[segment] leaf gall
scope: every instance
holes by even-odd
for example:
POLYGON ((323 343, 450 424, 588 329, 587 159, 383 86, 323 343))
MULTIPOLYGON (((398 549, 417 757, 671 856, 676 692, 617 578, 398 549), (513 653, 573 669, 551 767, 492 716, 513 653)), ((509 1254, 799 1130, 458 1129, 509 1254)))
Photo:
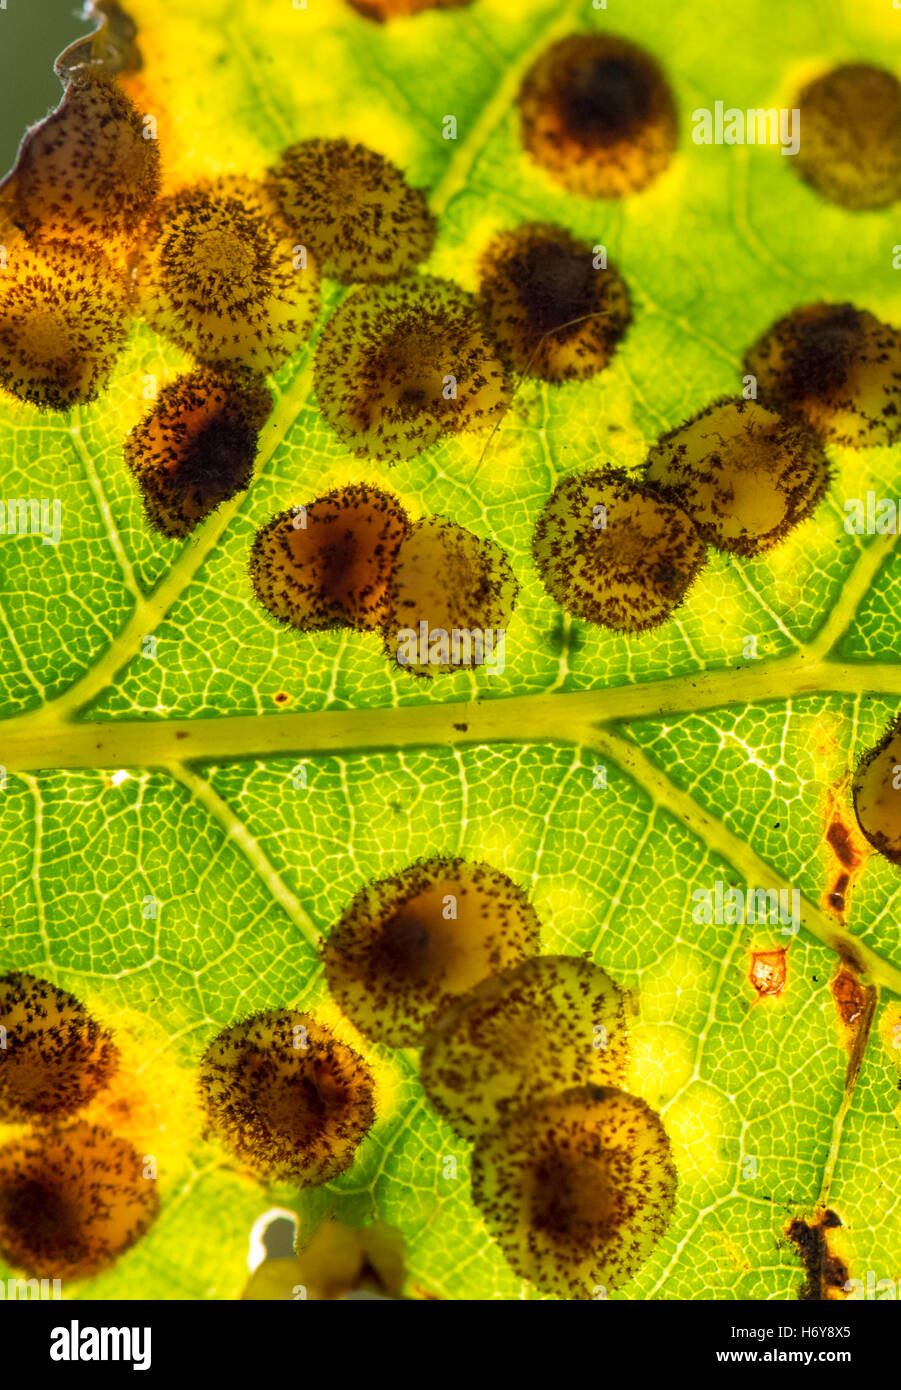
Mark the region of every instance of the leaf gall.
POLYGON ((666 1230, 674 1208, 677 1177, 667 1137, 657 1114, 638 1098, 613 1088, 584 1086, 536 1103, 479 1135, 473 1153, 473 1198, 513 1270, 546 1294, 564 1299, 590 1300, 599 1287, 610 1293, 633 1279, 666 1230))
POLYGON ((758 378, 760 402, 779 410, 799 412, 819 434, 835 444, 856 448, 892 444, 901 434, 901 333, 866 311, 856 309, 853 305, 818 303, 797 308, 773 325, 750 350, 746 358, 747 369, 758 378))
POLYGON ((340 1007, 365 1036, 397 1047, 417 1044, 440 1010, 485 978, 538 952, 540 923, 524 892, 506 875, 489 865, 442 857, 417 861, 390 877, 365 884, 344 911, 323 946, 328 985, 340 1007))
POLYGON ((386 617, 387 592, 398 550, 409 529, 408 518, 396 498, 367 484, 353 484, 335 490, 298 509, 291 509, 274 517, 256 533, 248 565, 257 599, 276 619, 307 633, 349 627, 364 631, 381 627, 386 617))
POLYGON ((309 256, 303 268, 295 268, 294 241, 263 188, 246 179, 223 177, 179 190, 159 205, 148 246, 136 270, 136 282, 142 310, 153 327, 204 363, 243 367, 264 375, 275 370, 304 345, 319 309, 319 276, 315 261, 309 256))
POLYGON ((530 958, 481 982, 441 1012, 426 1037, 421 1058, 421 1081, 430 1100, 460 1136, 468 1140, 537 1100, 582 1085, 621 1084, 628 1059, 628 1040, 623 995, 616 983, 599 967, 580 957, 542 956, 530 958))
POLYGON ((692 519, 703 539, 720 549, 744 556, 757 555, 782 541, 793 528, 810 515, 824 495, 829 479, 829 467, 820 441, 803 419, 783 416, 751 400, 723 398, 711 404, 687 422, 662 436, 650 451, 646 466, 648 480, 674 499, 692 519))
POLYGON ((495 237, 481 256, 479 297, 499 347, 514 369, 550 382, 591 377, 606 367, 632 316, 628 293, 623 280, 612 267, 595 268, 592 248, 560 228, 545 224, 525 224, 495 237))
POLYGON ((79 1121, 62 1129, 32 1133, 0 1147, 0 1250, 8 1261, 34 1277, 85 1278, 110 1266, 146 1232, 158 1213, 157 1182, 144 1175, 144 1161, 128 1142, 101 1128, 79 1121))
POLYGON ((76 997, 35 976, 19 971, 0 976, 0 1032, 5 1044, 0 1050, 0 1120, 20 1122, 63 1118, 78 1110, 109 1082, 117 1066, 118 1053, 108 1033, 89 1014, 76 997))
POLYGON ((677 111, 671 89, 657 61, 640 47, 614 36, 585 34, 563 38, 544 51, 526 74, 519 95, 521 139, 530 157, 569 192, 596 198, 617 198, 644 189, 669 166, 677 140, 677 111))
POLYGON ((546 590, 557 603, 573 616, 625 633, 636 633, 657 626, 671 616, 705 562, 707 550, 688 514, 653 488, 634 481, 621 470, 602 469, 571 475, 558 483, 540 514, 533 536, 533 556, 546 590))
POLYGON ((323 274, 344 283, 389 281, 414 270, 430 254, 436 226, 422 192, 408 185, 401 171, 385 157, 363 145, 341 140, 314 139, 297 144, 284 151, 270 173, 269 184, 288 225, 297 230, 297 239, 312 248, 323 274))
POLYGON ((320 408, 327 422, 355 455, 392 461, 421 453, 444 435, 488 427, 508 408, 512 394, 511 382, 471 296, 447 280, 408 277, 388 286, 360 287, 352 292, 327 323, 316 353, 315 382, 320 408), (453 392, 447 390, 447 377, 453 377, 453 392))
POLYGON ((200 1068, 200 1091, 212 1128, 225 1147, 261 1178, 315 1187, 329 1181, 350 1166, 375 1117, 373 1076, 363 1058, 311 1014, 288 1009, 267 1010, 222 1030, 205 1049, 200 1068))
POLYGON ((218 371, 202 368, 178 377, 162 388, 152 409, 127 437, 124 446, 125 462, 140 486, 148 519, 156 530, 169 537, 185 537, 206 515, 250 485, 258 443, 258 433, 272 407, 272 398, 263 384, 248 373, 218 371))

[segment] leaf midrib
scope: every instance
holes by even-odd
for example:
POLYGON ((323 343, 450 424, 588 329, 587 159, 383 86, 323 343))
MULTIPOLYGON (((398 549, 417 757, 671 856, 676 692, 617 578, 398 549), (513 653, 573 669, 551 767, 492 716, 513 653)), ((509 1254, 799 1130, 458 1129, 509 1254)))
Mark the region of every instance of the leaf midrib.
POLYGON ((449 702, 240 715, 217 714, 175 719, 156 718, 91 721, 70 718, 60 712, 62 702, 1 722, 3 765, 11 772, 56 769, 165 766, 175 761, 205 763, 292 754, 309 756, 377 752, 439 745, 461 747, 487 743, 592 743, 596 731, 617 724, 728 707, 781 703, 796 696, 849 693, 901 697, 901 664, 818 660, 805 654, 723 670, 684 675, 634 685, 449 702))
MULTIPOLYGON (((666 692, 672 710, 748 703, 747 670, 707 673, 705 683, 684 676, 642 686, 583 692, 561 692, 483 701, 374 709, 208 718, 184 721, 141 721, 79 722, 46 717, 21 730, 27 716, 7 723, 21 726, 19 740, 4 743, 5 766, 13 773, 45 768, 160 767, 196 791, 209 785, 196 773, 197 764, 292 754, 296 756, 363 754, 398 749, 519 744, 569 744, 608 756, 651 797, 750 882, 765 882, 778 889, 794 886, 715 816, 677 785, 632 741, 619 733, 619 721, 667 712, 657 697, 666 692), (626 713, 612 703, 617 695, 631 704, 626 713)), ((858 690, 861 675, 884 668, 792 657, 761 665, 766 699, 783 701, 794 694, 858 690)), ((812 901, 802 897, 801 925, 815 938, 901 997, 901 969, 883 958, 812 901)), ((247 855, 303 935, 312 940, 316 927, 283 884, 273 865, 247 855)), ((888 667, 901 694, 901 668, 888 667)))

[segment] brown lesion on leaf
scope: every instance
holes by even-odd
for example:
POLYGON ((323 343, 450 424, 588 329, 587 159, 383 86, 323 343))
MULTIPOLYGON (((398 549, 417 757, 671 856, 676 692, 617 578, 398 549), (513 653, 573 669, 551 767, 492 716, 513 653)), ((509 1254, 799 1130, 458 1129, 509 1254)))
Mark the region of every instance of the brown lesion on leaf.
POLYGON ((787 982, 787 950, 782 947, 773 950, 752 952, 750 972, 749 976, 751 984, 757 993, 759 999, 766 997, 777 997, 782 994, 787 982))
POLYGON ((860 860, 851 841, 850 827, 834 818, 827 831, 826 839, 842 864, 850 869, 859 865, 860 860))
POLYGON ((854 810, 859 828, 869 845, 895 865, 901 866, 901 745, 901 717, 895 717, 876 745, 865 752, 854 773, 851 784, 854 810))
POLYGON ((861 975, 866 973, 866 968, 861 958, 849 942, 840 938, 835 938, 826 943, 851 970, 861 975))
MULTIPOLYGON (((801 1301, 828 1301, 843 1298, 849 1275, 848 1264, 841 1248, 843 1221, 828 1202, 845 1119, 850 1109, 873 1021, 877 999, 877 990, 861 980, 864 970, 853 949, 840 942, 831 942, 841 961, 830 985, 848 1055, 843 1087, 843 1097, 833 1127, 832 1136, 816 1207, 811 1218, 793 1217, 784 1234, 797 1247, 807 1275, 797 1294, 801 1301)), ((836 836, 840 848, 835 852, 850 856, 842 836, 836 836)))
POLYGON ((844 1044, 849 1054, 848 1068, 845 1083, 846 1092, 852 1089, 861 1065, 877 1001, 877 993, 874 987, 862 983, 855 972, 842 963, 830 984, 844 1044))
POLYGON ((843 1297, 845 1285, 849 1278, 848 1266, 844 1259, 830 1248, 830 1233, 843 1226, 842 1220, 832 1208, 818 1208, 811 1219, 793 1218, 786 1229, 786 1236, 796 1247, 804 1267, 806 1277, 798 1292, 799 1301, 833 1301, 843 1297))
POLYGON ((823 907, 841 922, 845 921, 850 893, 865 867, 871 851, 846 805, 847 790, 850 778, 846 773, 830 787, 825 810, 823 840, 827 863, 827 885, 822 898, 823 907))
POLYGON ((843 948, 843 943, 831 942, 841 960, 831 984, 844 1044, 848 1054, 841 1102, 835 1117, 813 1221, 794 1219, 786 1232, 798 1246, 807 1267, 807 1279, 799 1294, 801 1300, 818 1301, 838 1296, 848 1279, 847 1263, 842 1253, 840 1240, 825 1233, 838 1231, 844 1223, 830 1206, 830 1195, 845 1122, 852 1105, 856 1086, 869 1038, 878 997, 876 989, 859 978, 865 974, 852 948, 843 948))

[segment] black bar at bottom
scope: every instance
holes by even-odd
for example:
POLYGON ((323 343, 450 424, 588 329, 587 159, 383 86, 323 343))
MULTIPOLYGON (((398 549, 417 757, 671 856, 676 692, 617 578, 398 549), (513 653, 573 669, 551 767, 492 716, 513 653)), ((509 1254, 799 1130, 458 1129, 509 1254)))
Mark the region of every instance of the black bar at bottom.
POLYGON ((527 1357, 530 1383, 547 1367, 558 1375, 604 1377, 618 1366, 645 1379, 656 1372, 688 1378, 698 1371, 728 1376, 737 1369, 759 1373, 778 1367, 809 1377, 837 1367, 846 1373, 886 1372, 897 1352, 897 1313, 887 1300, 813 1303, 649 1302, 599 1301, 585 1304, 447 1303, 399 1303, 397 1313, 375 1298, 369 1311, 323 1303, 7 1302, 0 1313, 0 1335, 5 1385, 29 1383, 20 1378, 36 1374, 63 1382, 74 1377, 104 1378, 112 1372, 140 1385, 147 1376, 222 1377, 222 1386, 266 1390, 274 1384, 301 1385, 312 1377, 342 1385, 356 1376, 426 1383, 437 1372, 445 1383, 458 1361, 464 1387, 501 1377, 504 1385, 527 1357))

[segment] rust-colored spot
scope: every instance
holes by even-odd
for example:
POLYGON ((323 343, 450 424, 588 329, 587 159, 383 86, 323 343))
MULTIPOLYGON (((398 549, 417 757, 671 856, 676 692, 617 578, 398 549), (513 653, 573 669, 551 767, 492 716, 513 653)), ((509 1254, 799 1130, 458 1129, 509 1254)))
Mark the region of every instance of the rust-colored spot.
POLYGON ((287 692, 281 691, 275 694, 273 698, 276 704, 283 705, 290 701, 290 696, 287 692))
POLYGON ((850 827, 835 817, 827 829, 826 838, 827 842, 831 846, 842 865, 852 870, 860 864, 862 858, 857 852, 851 838, 850 827))
POLYGON ((787 975, 787 951, 781 948, 771 951, 763 951, 753 952, 750 973, 750 981, 760 997, 780 995, 785 987, 787 975))
POLYGON ((867 860, 869 849, 846 805, 846 792, 849 778, 846 773, 829 789, 824 824, 824 843, 827 855, 827 885, 822 899, 824 907, 840 920, 844 920, 847 909, 849 895, 867 860))
POLYGON ((830 986, 839 1016, 843 1024, 849 1027, 856 1026, 865 1013, 868 1005, 869 992, 846 966, 841 966, 830 986))
POLYGON ((842 872, 835 881, 828 895, 828 901, 840 916, 844 910, 846 896, 850 882, 850 876, 842 872))
POLYGON ((829 1249, 827 1231, 843 1226, 840 1217, 832 1209, 820 1210, 812 1223, 796 1217, 789 1223, 786 1233, 789 1240, 796 1246, 807 1274, 798 1294, 799 1301, 830 1301, 842 1296, 849 1277, 848 1267, 844 1260, 829 1249))

